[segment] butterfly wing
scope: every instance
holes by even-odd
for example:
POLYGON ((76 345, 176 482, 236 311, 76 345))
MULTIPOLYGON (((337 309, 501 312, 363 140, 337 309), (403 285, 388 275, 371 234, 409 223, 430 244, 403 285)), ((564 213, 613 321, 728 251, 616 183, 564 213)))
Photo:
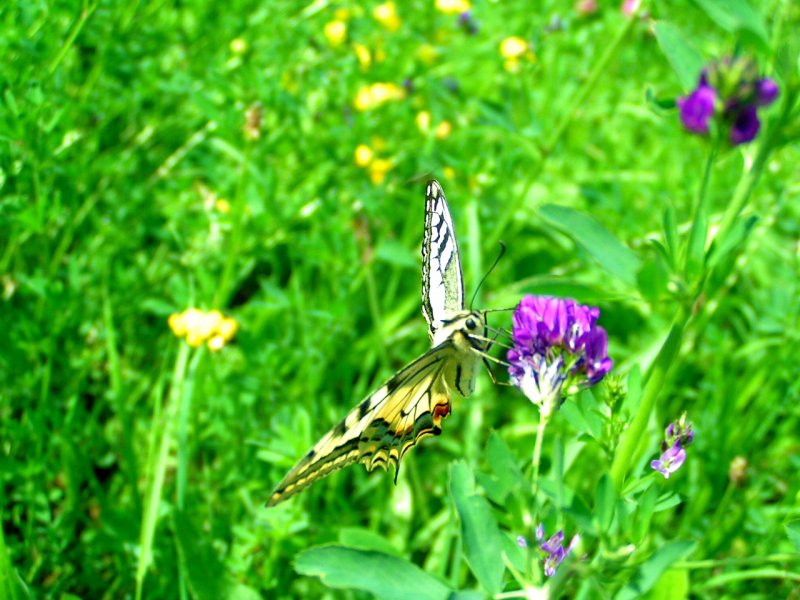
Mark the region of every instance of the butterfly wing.
POLYGON ((459 354, 451 342, 446 341, 408 365, 355 407, 346 418, 325 435, 283 479, 272 494, 267 506, 274 506, 334 471, 356 462, 364 463, 369 472, 377 466, 387 469, 390 463, 397 467, 402 456, 424 436, 440 434, 442 419, 450 413, 450 394, 445 376, 452 371, 459 354))
POLYGON ((426 210, 424 236, 422 248, 423 263, 422 286, 422 310, 429 327, 429 334, 435 345, 439 340, 436 335, 453 316, 464 309, 464 286, 459 252, 454 227, 443 190, 437 181, 431 179, 426 188, 426 210))

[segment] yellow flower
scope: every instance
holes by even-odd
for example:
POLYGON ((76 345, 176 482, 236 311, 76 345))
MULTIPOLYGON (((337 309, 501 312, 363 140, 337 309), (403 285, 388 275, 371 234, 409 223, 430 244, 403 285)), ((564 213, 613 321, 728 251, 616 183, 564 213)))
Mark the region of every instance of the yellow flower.
POLYGON ((245 53, 248 49, 248 45, 246 41, 242 38, 234 38, 229 45, 230 50, 234 54, 240 55, 245 53))
POLYGON ((373 17, 389 31, 395 31, 400 28, 401 23, 396 11, 396 6, 394 2, 390 1, 376 6, 373 11, 373 17))
POLYGON ((513 59, 518 59, 524 55, 528 50, 529 47, 527 42, 523 39, 516 36, 512 36, 503 40, 500 45, 500 52, 503 57, 508 60, 513 59))
POLYGON ((405 91, 401 87, 391 83, 376 83, 371 86, 362 86, 358 91, 354 103, 354 107, 360 111, 366 111, 381 105, 391 100, 399 100, 405 98, 405 91))
POLYGON ((460 14, 468 11, 472 8, 469 0, 436 0, 435 5, 436 9, 445 14, 460 14))
POLYGON ((370 147, 364 144, 361 144, 356 147, 355 152, 355 162, 357 166, 363 168, 369 165, 373 158, 373 153, 370 147))
POLYGON ((456 175, 455 170, 452 168, 448 166, 449 167, 444 167, 442 171, 443 175, 446 179, 451 179, 449 180, 455 179, 456 175))
POLYGON ((222 338, 225 342, 230 341, 233 337, 238 329, 238 324, 234 318, 230 317, 224 317, 217 328, 217 332, 222 338))
POLYGON ((224 346, 225 342, 224 338, 220 335, 215 335, 208 340, 207 345, 210 350, 214 352, 221 350, 224 346))
POLYGON ((335 20, 327 23, 324 27, 324 34, 328 41, 331 47, 338 47, 343 43, 347 35, 347 26, 345 22, 341 20, 335 20))
POLYGON ((342 21, 347 21, 351 15, 350 10, 343 8, 338 8, 334 13, 335 19, 342 21))
POLYGON ((217 199, 215 202, 215 208, 221 213, 226 214, 230 212, 230 203, 225 199, 217 199))
POLYGON ((372 56, 370 51, 365 45, 357 43, 353 43, 353 49, 360 64, 363 69, 367 69, 370 65, 372 61, 372 56))
POLYGON ((208 340, 209 349, 218 350, 226 342, 232 338, 238 327, 236 321, 230 317, 224 317, 220 311, 212 310, 207 313, 194 308, 190 308, 180 314, 172 314, 168 319, 168 323, 174 334, 178 337, 185 337, 187 343, 193 347, 198 347, 208 340))
POLYGON ((385 179, 387 173, 391 170, 393 166, 390 160, 384 159, 374 159, 370 166, 370 178, 374 185, 381 184, 385 179))
POLYGON ((417 114, 416 118, 416 122, 417 126, 421 132, 426 133, 429 131, 431 123, 431 114, 427 111, 422 111, 417 114))
POLYGON ((378 152, 383 152, 387 147, 387 143, 382 137, 378 136, 372 136, 371 141, 372 147, 378 152))
POLYGON ((504 62, 504 67, 507 72, 517 74, 520 70, 520 61, 516 59, 509 59, 504 62))
POLYGON ((183 314, 174 313, 169 316, 168 320, 168 324, 174 335, 178 337, 183 337, 186 333, 186 327, 184 318, 183 314))
POLYGON ((435 47, 431 45, 426 43, 419 46, 416 52, 416 54, 420 61, 427 65, 432 65, 436 60, 438 56, 438 52, 435 47))
POLYGON ((442 140, 447 138, 451 134, 452 130, 452 126, 449 121, 445 120, 438 124, 435 130, 435 135, 438 139, 442 140))

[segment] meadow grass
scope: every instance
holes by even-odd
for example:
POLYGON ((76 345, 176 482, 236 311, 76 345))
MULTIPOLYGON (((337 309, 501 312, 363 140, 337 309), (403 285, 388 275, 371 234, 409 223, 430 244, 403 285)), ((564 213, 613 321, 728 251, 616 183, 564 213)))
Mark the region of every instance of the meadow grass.
MULTIPOLYGON (((800 352, 798 111, 800 7, 788 0, 647 2, 631 17, 609 2, 590 12, 567 0, 529 4, 474 2, 468 19, 438 10, 432 0, 387 5, 325 2, 49 2, 38 0, 0 8, 0 188, 1 464, 0 597, 107 598, 526 597, 544 588, 555 597, 752 598, 796 597, 800 579, 800 418, 797 356, 800 352), (433 176, 443 183, 457 229, 469 298, 504 244, 508 250, 476 295, 476 308, 512 307, 527 293, 568 297, 599 307, 615 366, 604 384, 569 398, 547 424, 535 462, 539 412, 519 391, 480 375, 474 396, 456 399, 441 436, 421 443, 404 458, 398 477, 350 466, 274 509, 263 506, 282 475, 359 400, 428 347, 419 295, 425 182, 433 176), (753 142, 731 148, 720 135, 693 136, 683 128, 673 101, 693 89, 702 65, 733 54, 752 58, 781 87, 777 102, 759 110, 763 127, 753 142), (664 428, 685 412, 696 433, 684 465, 667 480, 648 466, 660 454, 664 428), (191 308, 218 312, 237 326, 211 343, 174 335, 176 316, 191 308), (543 576, 538 524, 582 539, 553 577, 543 576), (501 43, 513 35, 526 42, 517 58, 503 57, 501 43)), ((508 312, 490 315, 493 326, 510 328, 508 312)))

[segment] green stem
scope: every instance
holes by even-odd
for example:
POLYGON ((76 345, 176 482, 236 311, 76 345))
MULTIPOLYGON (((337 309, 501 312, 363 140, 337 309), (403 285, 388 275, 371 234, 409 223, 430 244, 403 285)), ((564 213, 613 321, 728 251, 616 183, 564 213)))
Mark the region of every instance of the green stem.
POLYGON ((623 433, 612 463, 611 474, 615 487, 618 492, 622 489, 625 477, 633 464, 640 442, 643 438, 657 399, 663 388, 670 367, 679 351, 684 330, 688 321, 688 314, 682 308, 677 315, 667 338, 657 356, 649 374, 635 415, 630 425, 623 433))
POLYGON ((154 457, 155 462, 150 470, 150 481, 142 521, 140 537, 140 554, 137 566, 135 600, 141 600, 143 582, 152 558, 152 548, 158 513, 158 507, 162 494, 164 481, 167 468, 170 444, 176 419, 179 412, 182 396, 190 347, 181 341, 179 353, 176 359, 167 407, 160 424, 162 432, 159 448, 154 457))
POLYGON ((534 501, 538 491, 538 487, 540 467, 541 455, 544 435, 546 427, 549 421, 550 415, 545 413, 544 411, 540 411, 540 416, 537 428, 532 460, 533 470, 533 475, 532 486, 534 501))
POLYGON ((684 272, 688 278, 694 278, 700 273, 705 246, 708 235, 708 197, 707 190, 711 172, 718 152, 721 137, 717 135, 711 145, 697 197, 684 265, 684 272))
POLYGON ((67 53, 71 48, 82 29, 97 7, 98 1, 93 4, 88 6, 84 4, 79 17, 75 25, 56 56, 55 56, 48 69, 49 74, 53 74, 67 53))
POLYGON ((796 553, 778 554, 763 556, 755 556, 739 558, 719 559, 712 559, 692 561, 681 561, 673 564, 671 568, 678 569, 685 569, 689 570, 696 569, 716 569, 722 567, 734 567, 755 564, 794 562, 800 561, 800 553, 796 553))
POLYGON ((797 98, 797 90, 789 89, 786 93, 786 97, 783 103, 781 112, 770 124, 763 137, 752 165, 739 182, 724 214, 715 239, 715 246, 720 247, 736 223, 737 219, 747 205, 753 190, 757 184, 770 155, 777 146, 780 134, 790 117, 797 98))

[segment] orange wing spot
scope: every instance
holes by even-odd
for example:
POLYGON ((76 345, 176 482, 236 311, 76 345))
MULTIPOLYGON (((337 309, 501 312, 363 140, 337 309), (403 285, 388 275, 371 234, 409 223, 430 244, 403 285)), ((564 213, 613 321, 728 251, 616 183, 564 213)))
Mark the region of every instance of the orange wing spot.
POLYGON ((434 421, 435 421, 439 418, 447 417, 450 414, 451 410, 450 402, 446 402, 445 404, 440 404, 434 407, 433 411, 434 421))

